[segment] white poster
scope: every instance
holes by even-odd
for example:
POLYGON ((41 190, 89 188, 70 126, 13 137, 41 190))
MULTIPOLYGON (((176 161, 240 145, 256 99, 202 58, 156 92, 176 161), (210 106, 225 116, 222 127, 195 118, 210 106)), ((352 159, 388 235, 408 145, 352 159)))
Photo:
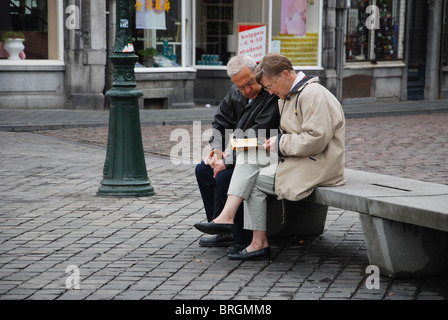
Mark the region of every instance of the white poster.
POLYGON ((247 55, 251 57, 258 62, 264 57, 266 53, 267 33, 267 29, 266 25, 257 26, 243 25, 239 25, 238 42, 238 55, 247 55))
POLYGON ((138 0, 136 4, 136 29, 149 29, 166 30, 166 19, 165 17, 166 5, 170 5, 168 0, 138 0))

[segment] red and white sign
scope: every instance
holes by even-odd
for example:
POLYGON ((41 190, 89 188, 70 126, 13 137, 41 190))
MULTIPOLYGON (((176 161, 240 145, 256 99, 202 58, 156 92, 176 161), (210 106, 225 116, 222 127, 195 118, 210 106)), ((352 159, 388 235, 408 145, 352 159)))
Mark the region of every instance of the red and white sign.
POLYGON ((238 24, 238 55, 246 55, 250 56, 257 62, 261 61, 262 58, 266 55, 267 47, 267 26, 264 24, 252 25, 254 24, 238 24))

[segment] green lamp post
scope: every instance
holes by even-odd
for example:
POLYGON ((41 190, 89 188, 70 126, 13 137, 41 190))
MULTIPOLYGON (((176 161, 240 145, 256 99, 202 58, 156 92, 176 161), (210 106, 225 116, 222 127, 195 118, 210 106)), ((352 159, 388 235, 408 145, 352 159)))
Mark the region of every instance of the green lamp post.
POLYGON ((110 58, 114 66, 114 75, 113 88, 106 93, 111 102, 109 118, 107 151, 103 171, 103 179, 97 193, 100 196, 129 197, 141 197, 154 195, 154 190, 148 178, 144 156, 139 112, 138 99, 143 95, 141 91, 136 89, 136 81, 134 68, 138 58, 134 53, 131 34, 131 7, 130 0, 117 0, 116 17, 116 39, 113 54, 110 58))

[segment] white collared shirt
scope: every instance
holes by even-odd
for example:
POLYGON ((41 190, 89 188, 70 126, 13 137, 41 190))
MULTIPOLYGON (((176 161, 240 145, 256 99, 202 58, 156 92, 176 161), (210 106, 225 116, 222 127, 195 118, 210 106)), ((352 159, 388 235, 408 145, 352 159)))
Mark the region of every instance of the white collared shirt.
POLYGON ((297 76, 295 80, 290 89, 290 92, 294 87, 297 83, 298 83, 304 78, 307 76, 301 71, 297 74, 297 76))

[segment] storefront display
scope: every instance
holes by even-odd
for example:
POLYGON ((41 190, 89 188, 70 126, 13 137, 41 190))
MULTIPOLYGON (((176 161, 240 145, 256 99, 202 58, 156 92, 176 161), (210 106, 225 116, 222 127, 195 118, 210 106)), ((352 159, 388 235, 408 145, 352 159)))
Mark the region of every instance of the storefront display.
POLYGON ((395 17, 394 19, 393 13, 397 9, 392 7, 393 5, 392 1, 383 1, 380 5, 379 9, 380 13, 380 25, 378 30, 375 30, 376 47, 375 48, 375 56, 377 60, 384 60, 397 59, 398 28, 399 30, 398 19, 395 17))
POLYGON ((364 60, 368 59, 369 37, 369 30, 364 25, 367 18, 366 9, 368 5, 368 1, 361 0, 363 1, 351 1, 351 7, 348 11, 348 22, 346 46, 346 57, 347 61, 360 60, 364 60))
MULTIPOLYGON (((260 60, 267 52, 276 51, 289 57, 296 66, 320 66, 320 42, 322 7, 322 0, 187 0, 132 0, 133 13, 136 17, 133 26, 134 45, 136 52, 150 48, 156 49, 158 53, 157 60, 169 60, 181 67, 195 66, 199 67, 218 68, 226 65, 231 56, 238 54, 248 54, 248 50, 257 51, 256 60, 260 60), (241 49, 242 43, 239 38, 239 25, 249 26, 251 25, 264 26, 264 33, 257 44, 250 47, 241 49), (164 42, 168 42, 169 56, 162 51, 164 42), (189 23, 193 20, 194 24, 189 23)), ((141 67, 146 67, 142 56, 139 62, 141 67)), ((162 67, 156 61, 153 67, 162 67)))
POLYGON ((165 0, 133 0, 133 14, 135 17, 135 25, 133 26, 133 32, 135 40, 134 45, 135 49, 140 57, 137 67, 179 67, 182 53, 182 8, 181 1, 165 0), (151 60, 148 64, 147 50, 156 51, 150 55, 151 60))
POLYGON ((405 4, 399 0, 378 0, 374 1, 364 0, 352 0, 350 9, 348 11, 346 49, 346 61, 352 61, 373 60, 378 61, 387 60, 402 59, 403 55, 404 19, 405 4), (379 19, 378 23, 375 19, 379 19))

